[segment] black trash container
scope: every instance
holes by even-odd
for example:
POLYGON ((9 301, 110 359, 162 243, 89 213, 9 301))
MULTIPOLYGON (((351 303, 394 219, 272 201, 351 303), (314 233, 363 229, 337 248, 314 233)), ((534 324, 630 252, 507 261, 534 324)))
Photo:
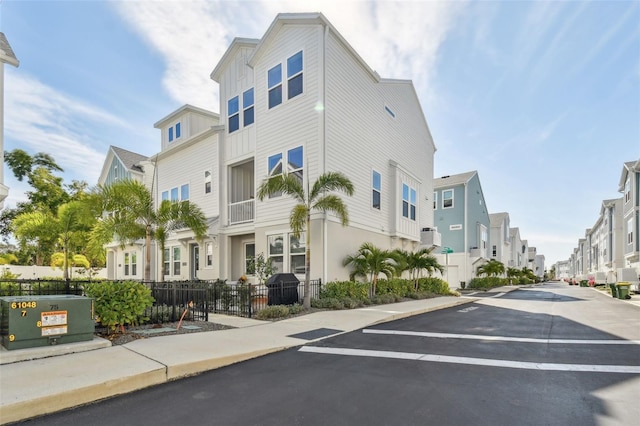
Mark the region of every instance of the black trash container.
POLYGON ((270 277, 265 284, 268 289, 268 305, 291 305, 299 302, 298 293, 298 286, 300 282, 293 273, 276 273, 270 277))

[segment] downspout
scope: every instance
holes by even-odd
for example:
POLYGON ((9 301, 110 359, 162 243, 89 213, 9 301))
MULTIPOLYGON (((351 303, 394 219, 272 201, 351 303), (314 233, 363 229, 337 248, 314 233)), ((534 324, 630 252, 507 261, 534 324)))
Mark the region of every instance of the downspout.
POLYGON ((465 202, 463 211, 464 213, 464 248, 465 252, 464 257, 464 273, 466 282, 470 282, 473 277, 468 268, 469 249, 468 246, 468 207, 469 209, 468 200, 468 182, 464 182, 464 188, 465 202))
MULTIPOLYGON (((326 77, 326 59, 327 41, 329 33, 329 26, 325 24, 324 30, 322 54, 321 93, 321 98, 322 110, 320 118, 322 122, 321 125, 321 135, 320 140, 322 145, 321 148, 322 152, 321 159, 322 163, 320 168, 321 173, 325 173, 326 161, 326 77)), ((323 282, 327 283, 328 277, 328 228, 327 215, 326 211, 323 215, 323 228, 322 232, 323 236, 323 269, 322 276, 323 282)))

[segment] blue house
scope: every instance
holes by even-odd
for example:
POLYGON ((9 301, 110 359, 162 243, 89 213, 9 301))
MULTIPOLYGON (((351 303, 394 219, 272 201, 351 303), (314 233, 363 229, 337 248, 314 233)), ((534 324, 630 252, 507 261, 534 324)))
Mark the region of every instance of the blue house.
POLYGON ((434 226, 441 235, 442 253, 437 254, 440 263, 446 266, 445 278, 449 283, 450 288, 456 288, 460 286, 460 282, 467 282, 474 277, 476 268, 486 262, 490 256, 490 218, 477 171, 473 171, 454 175, 449 175, 434 179, 434 226))

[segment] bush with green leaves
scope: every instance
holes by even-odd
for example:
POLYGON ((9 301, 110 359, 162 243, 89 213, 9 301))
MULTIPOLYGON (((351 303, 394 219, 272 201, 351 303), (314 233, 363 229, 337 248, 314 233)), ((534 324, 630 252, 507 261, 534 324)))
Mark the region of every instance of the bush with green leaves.
POLYGON ((469 289, 482 290, 487 290, 492 288, 504 286, 509 284, 509 279, 493 276, 491 277, 481 277, 473 278, 470 282, 468 286, 469 289))
POLYGON ((415 291, 414 287, 414 283, 412 280, 397 278, 387 280, 383 279, 378 280, 376 290, 377 295, 388 294, 392 294, 404 297, 405 296, 415 291))
POLYGON ((261 320, 270 319, 275 319, 282 318, 286 317, 290 315, 290 310, 288 306, 284 305, 271 305, 273 306, 268 306, 262 309, 256 314, 256 318, 261 320))
POLYGON ((105 281, 96 283, 88 284, 85 289, 86 295, 94 299, 94 303, 95 313, 100 324, 112 331, 116 330, 117 326, 124 333, 124 325, 137 324, 141 321, 148 321, 149 319, 145 314, 146 310, 153 305, 154 299, 151 294, 151 290, 142 283, 130 281, 118 282, 105 281))
POLYGON ((344 309, 344 305, 341 299, 330 297, 325 298, 315 299, 311 299, 311 306, 315 308, 324 309, 330 309, 339 310, 344 309))
POLYGON ((447 295, 451 294, 450 288, 448 283, 440 278, 434 277, 427 277, 419 279, 418 286, 418 292, 429 292, 440 295, 447 295))
POLYGON ((364 283, 352 281, 333 281, 335 282, 330 282, 320 288, 320 299, 343 299, 347 297, 358 300, 364 300, 369 298, 369 290, 370 286, 369 283, 364 283))

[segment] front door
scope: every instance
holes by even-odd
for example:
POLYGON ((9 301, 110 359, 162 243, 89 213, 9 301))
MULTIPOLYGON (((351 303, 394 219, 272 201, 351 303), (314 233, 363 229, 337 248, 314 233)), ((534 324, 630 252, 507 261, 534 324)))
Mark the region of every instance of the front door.
POLYGON ((194 280, 198 279, 197 273, 199 269, 199 244, 190 244, 190 266, 191 264, 190 273, 190 280, 194 280))

